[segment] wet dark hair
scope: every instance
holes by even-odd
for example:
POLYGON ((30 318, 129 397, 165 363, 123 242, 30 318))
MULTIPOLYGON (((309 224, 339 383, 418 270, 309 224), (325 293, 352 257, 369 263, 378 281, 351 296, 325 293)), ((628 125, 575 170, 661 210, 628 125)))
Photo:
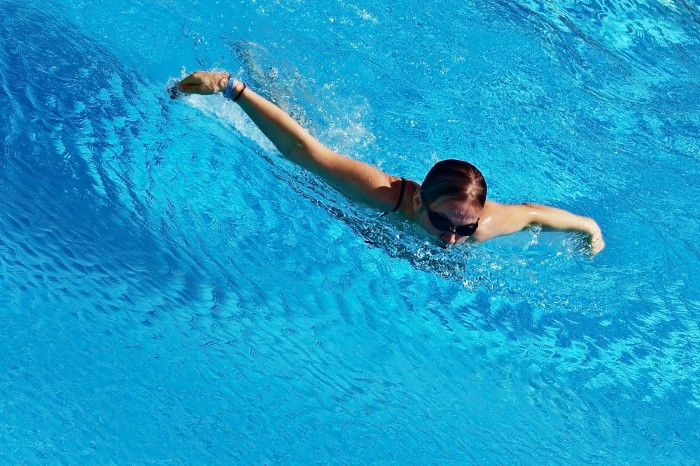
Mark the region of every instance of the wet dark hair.
POLYGON ((481 207, 485 204, 487 187, 484 177, 478 169, 470 163, 460 160, 448 159, 436 163, 427 174, 421 188, 421 197, 424 202, 431 204, 440 198, 455 199, 474 203, 481 207))

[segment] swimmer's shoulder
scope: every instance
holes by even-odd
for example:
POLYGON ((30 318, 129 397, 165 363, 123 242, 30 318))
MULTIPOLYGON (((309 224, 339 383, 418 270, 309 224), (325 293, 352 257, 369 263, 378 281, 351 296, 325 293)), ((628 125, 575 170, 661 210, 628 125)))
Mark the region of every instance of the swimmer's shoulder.
POLYGON ((504 204, 487 200, 484 205, 479 221, 479 227, 473 236, 474 240, 481 242, 500 236, 510 234, 522 229, 521 223, 518 217, 522 210, 522 205, 516 204, 504 204))
POLYGON ((499 226, 502 220, 504 211, 504 205, 499 203, 487 200, 485 203, 479 219, 479 225, 471 240, 475 242, 483 242, 499 235, 499 226))

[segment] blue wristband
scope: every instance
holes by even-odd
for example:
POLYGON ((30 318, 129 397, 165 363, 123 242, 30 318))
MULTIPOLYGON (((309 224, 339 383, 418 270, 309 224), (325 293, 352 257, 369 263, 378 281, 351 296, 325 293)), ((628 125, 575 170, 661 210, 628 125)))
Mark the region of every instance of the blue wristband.
POLYGON ((224 93, 225 98, 228 99, 230 98, 231 94, 233 88, 234 80, 233 76, 229 75, 228 84, 224 93))

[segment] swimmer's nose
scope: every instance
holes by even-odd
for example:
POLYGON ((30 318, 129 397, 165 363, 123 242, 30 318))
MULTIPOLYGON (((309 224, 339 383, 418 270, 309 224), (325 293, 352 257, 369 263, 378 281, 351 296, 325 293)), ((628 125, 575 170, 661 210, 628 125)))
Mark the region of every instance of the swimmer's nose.
POLYGON ((450 244, 455 244, 456 242, 456 235, 451 233, 444 233, 440 235, 440 237, 445 243, 450 244))

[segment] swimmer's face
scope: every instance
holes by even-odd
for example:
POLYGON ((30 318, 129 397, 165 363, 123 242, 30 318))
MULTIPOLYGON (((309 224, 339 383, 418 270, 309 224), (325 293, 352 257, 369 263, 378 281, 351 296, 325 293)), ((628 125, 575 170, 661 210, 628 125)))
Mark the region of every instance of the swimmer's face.
POLYGON ((420 199, 420 195, 418 192, 414 202, 418 213, 417 220, 418 224, 432 236, 445 245, 461 244, 468 239, 476 230, 483 208, 472 202, 454 199, 441 198, 429 205, 420 199))

